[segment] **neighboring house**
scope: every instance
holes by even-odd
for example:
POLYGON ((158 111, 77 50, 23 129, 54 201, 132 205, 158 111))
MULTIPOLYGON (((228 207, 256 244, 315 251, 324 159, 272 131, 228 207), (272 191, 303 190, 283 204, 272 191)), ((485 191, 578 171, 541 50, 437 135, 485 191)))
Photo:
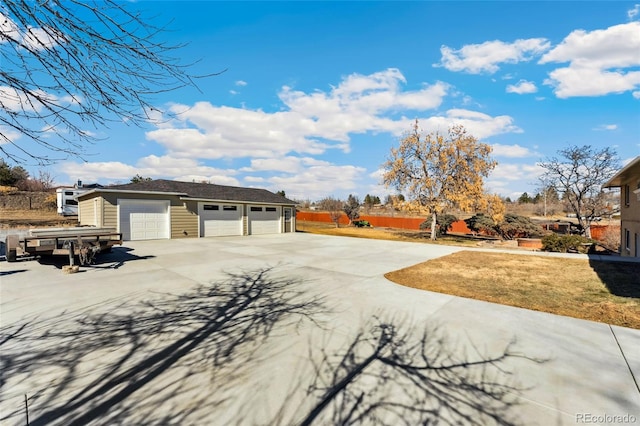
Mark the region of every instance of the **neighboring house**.
POLYGON ((262 189, 226 186, 204 183, 194 183, 164 180, 153 180, 93 189, 78 196, 79 206, 78 220, 81 225, 115 228, 122 233, 125 240, 137 240, 240 235, 271 234, 290 232, 295 232, 295 202, 284 197, 262 189))
POLYGON ((603 187, 609 188, 620 187, 621 242, 621 256, 640 257, 640 156, 634 159, 609 180, 603 187))

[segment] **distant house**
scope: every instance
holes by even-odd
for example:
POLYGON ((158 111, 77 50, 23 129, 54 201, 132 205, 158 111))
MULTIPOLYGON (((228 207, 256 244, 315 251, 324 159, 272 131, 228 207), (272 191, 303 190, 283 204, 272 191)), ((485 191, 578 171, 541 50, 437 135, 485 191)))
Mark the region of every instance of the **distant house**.
POLYGON ((620 188, 621 241, 621 256, 640 257, 640 156, 638 156, 615 175, 603 186, 606 188, 620 188))
POLYGON ((165 239, 173 238, 270 234, 295 232, 295 202, 282 196, 263 189, 227 186, 204 183, 194 183, 165 180, 154 180, 94 189, 77 196, 79 202, 78 220, 81 225, 115 228, 122 233, 125 240, 165 239))

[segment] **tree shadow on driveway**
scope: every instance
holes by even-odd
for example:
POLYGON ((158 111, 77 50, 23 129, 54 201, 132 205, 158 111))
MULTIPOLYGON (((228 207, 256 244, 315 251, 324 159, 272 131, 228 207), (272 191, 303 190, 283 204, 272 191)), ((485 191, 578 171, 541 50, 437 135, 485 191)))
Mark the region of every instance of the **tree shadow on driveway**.
POLYGON ((519 384, 514 374, 514 363, 526 367, 531 363, 542 363, 548 360, 528 356, 517 351, 515 339, 500 351, 484 352, 473 346, 453 341, 443 327, 413 326, 404 321, 375 317, 347 339, 339 349, 328 350, 321 348, 310 354, 311 368, 309 372, 297 374, 301 378, 287 400, 294 400, 295 393, 307 395, 294 403, 285 402, 270 425, 408 425, 471 425, 482 426, 490 424, 515 425, 521 423, 515 410, 521 395, 529 389, 519 384))
POLYGON ((180 295, 110 306, 100 311, 92 310, 70 317, 64 315, 51 321, 34 321, 2 328, 0 348, 2 352, 0 388, 0 402, 12 406, 3 408, 1 421, 23 422, 26 410, 14 403, 19 395, 28 394, 30 425, 58 424, 77 425, 98 421, 102 424, 178 424, 185 421, 198 423, 199 412, 205 406, 210 410, 222 401, 217 397, 243 375, 245 369, 259 354, 260 345, 275 331, 312 317, 323 309, 321 299, 304 295, 295 279, 273 278, 270 267, 254 271, 228 274, 228 278, 180 295), (203 370, 207 387, 202 389, 203 370), (212 395, 209 388, 217 390, 212 395))
POLYGON ((79 314, 67 313, 49 320, 35 319, 29 322, 2 327, 0 338, 0 414, 0 423, 25 424, 24 397, 26 393, 30 425, 134 424, 139 425, 211 424, 217 413, 228 412, 231 424, 310 425, 341 424, 492 424, 517 425, 512 410, 524 389, 514 379, 511 361, 541 361, 516 352, 511 344, 499 352, 483 353, 474 347, 460 347, 448 340, 445 328, 413 326, 404 321, 375 318, 331 345, 311 341, 301 371, 292 371, 291 392, 285 400, 270 407, 272 416, 260 418, 251 402, 264 401, 278 392, 254 388, 252 394, 243 394, 255 373, 274 352, 266 349, 273 338, 290 336, 291 331, 310 324, 324 340, 336 336, 316 319, 331 313, 323 299, 312 295, 301 279, 283 278, 273 267, 227 274, 227 278, 180 294, 91 308, 79 314))

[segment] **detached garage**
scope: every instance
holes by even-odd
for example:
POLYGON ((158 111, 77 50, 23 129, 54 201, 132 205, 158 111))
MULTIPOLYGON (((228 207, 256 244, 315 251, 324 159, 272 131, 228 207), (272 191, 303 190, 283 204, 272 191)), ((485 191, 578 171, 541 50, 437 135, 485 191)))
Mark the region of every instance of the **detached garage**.
POLYGON ((295 231, 295 202, 263 189, 236 187, 202 183, 194 183, 163 180, 156 180, 93 189, 78 196, 79 204, 78 219, 81 225, 115 228, 122 233, 125 240, 138 240, 195 237, 214 237, 240 235, 275 234, 295 231))

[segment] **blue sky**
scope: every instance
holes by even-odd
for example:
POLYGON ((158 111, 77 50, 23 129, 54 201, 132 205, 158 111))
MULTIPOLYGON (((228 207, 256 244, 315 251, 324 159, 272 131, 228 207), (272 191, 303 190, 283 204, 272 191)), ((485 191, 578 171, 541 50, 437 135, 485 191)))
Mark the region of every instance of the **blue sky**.
POLYGON ((198 61, 190 71, 195 75, 227 70, 221 75, 198 80, 199 90, 187 87, 153 99, 160 110, 180 113, 174 119, 152 121, 142 128, 117 123, 95 131, 104 139, 87 149, 86 162, 72 158, 47 167, 60 183, 84 182, 125 183, 134 175, 284 190, 290 198, 316 200, 325 196, 384 195, 392 191, 380 185, 380 169, 389 152, 417 117, 423 130, 445 132, 451 124, 463 124, 478 139, 493 146, 498 165, 487 181, 489 191, 514 198, 524 192, 534 193, 541 170, 535 163, 572 144, 615 148, 624 163, 640 154, 640 4, 627 2, 287 2, 141 1, 129 5, 163 22, 172 21, 165 38, 172 43, 189 43, 180 53, 185 63, 198 61))

